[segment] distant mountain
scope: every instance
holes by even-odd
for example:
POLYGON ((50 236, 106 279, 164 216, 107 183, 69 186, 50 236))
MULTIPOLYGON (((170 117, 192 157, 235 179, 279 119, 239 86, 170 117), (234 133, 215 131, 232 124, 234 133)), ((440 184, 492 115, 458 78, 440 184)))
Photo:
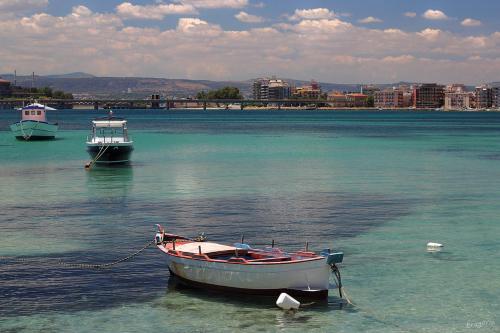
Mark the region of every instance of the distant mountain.
MULTIPOLYGON (((219 89, 226 86, 233 86, 238 88, 245 97, 251 97, 253 79, 242 81, 218 81, 137 77, 98 77, 91 74, 79 72, 64 74, 40 76, 35 76, 34 87, 50 87, 54 89, 72 93, 78 97, 111 98, 144 98, 154 94, 159 94, 169 97, 186 97, 195 96, 198 92, 219 89)), ((323 91, 357 92, 361 90, 361 84, 341 84, 320 82, 323 91)), ((32 87, 32 76, 27 76, 17 76, 17 84, 26 87, 32 87)), ((400 82, 389 84, 373 84, 382 89, 402 84, 411 85, 415 82, 400 82)), ((290 79, 283 79, 296 87, 310 83, 309 81, 290 79)), ((0 77, 13 82, 15 77, 11 74, 0 74, 0 77)), ((500 82, 495 84, 500 86, 500 82)))
POLYGON ((48 75, 44 77, 55 79, 68 78, 78 79, 85 78, 92 78, 96 77, 94 75, 82 72, 73 72, 75 73, 60 74, 52 75, 48 75))

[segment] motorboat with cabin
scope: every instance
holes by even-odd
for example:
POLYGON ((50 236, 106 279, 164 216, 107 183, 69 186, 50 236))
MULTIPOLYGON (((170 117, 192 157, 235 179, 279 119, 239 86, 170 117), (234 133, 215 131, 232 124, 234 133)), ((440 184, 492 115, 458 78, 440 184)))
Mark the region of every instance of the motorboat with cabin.
POLYGON ((254 248, 250 245, 242 242, 231 245, 226 245, 213 242, 207 242, 202 236, 194 239, 165 232, 162 226, 158 225, 158 231, 155 237, 157 248, 166 255, 166 264, 172 276, 187 285, 201 288, 260 295, 269 295, 278 296, 282 291, 298 298, 312 299, 327 299, 330 282, 330 277, 333 272, 340 295, 342 297, 340 273, 337 266, 343 259, 343 252, 334 253, 329 249, 325 249, 318 254, 309 250, 307 245, 303 251, 287 252, 274 246, 274 240, 271 246, 260 249, 254 248))
POLYGON ((87 137, 87 150, 93 161, 89 165, 94 163, 101 164, 113 164, 126 163, 130 161, 131 154, 133 150, 133 141, 129 139, 127 124, 127 120, 113 116, 113 112, 110 110, 108 117, 97 118, 92 121, 92 131, 91 135, 87 137))
POLYGON ((16 139, 29 141, 32 140, 49 140, 55 138, 58 128, 58 123, 48 123, 47 121, 46 112, 55 109, 39 103, 33 103, 19 109, 21 112, 21 120, 11 125, 10 128, 16 138, 16 139))

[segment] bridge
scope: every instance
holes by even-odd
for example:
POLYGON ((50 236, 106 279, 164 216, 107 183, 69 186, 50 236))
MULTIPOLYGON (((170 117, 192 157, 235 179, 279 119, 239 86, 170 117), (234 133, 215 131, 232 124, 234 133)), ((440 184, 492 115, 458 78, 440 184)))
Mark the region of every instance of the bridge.
MULTIPOLYGON (((168 109, 180 107, 198 107, 206 110, 208 106, 212 105, 219 106, 238 105, 242 111, 245 107, 258 106, 273 106, 279 109, 284 106, 292 106, 297 107, 303 106, 316 108, 322 105, 327 105, 330 103, 325 100, 305 100, 289 99, 259 100, 249 99, 245 100, 237 99, 48 99, 40 98, 35 101, 44 104, 49 104, 61 108, 72 108, 75 106, 90 106, 94 109, 105 108, 115 109, 120 108, 139 108, 168 109)), ((0 107, 5 109, 19 107, 26 105, 34 101, 32 98, 10 98, 5 99, 0 99, 0 107)))

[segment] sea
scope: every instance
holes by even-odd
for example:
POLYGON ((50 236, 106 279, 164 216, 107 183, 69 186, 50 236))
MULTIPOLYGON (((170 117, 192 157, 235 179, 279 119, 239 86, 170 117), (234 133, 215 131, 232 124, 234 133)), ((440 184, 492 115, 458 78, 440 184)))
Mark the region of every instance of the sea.
POLYGON ((129 166, 84 168, 89 158, 84 146, 93 118, 107 115, 105 110, 59 110, 48 113, 49 121, 58 122, 61 127, 54 141, 17 142, 8 127, 20 117, 18 111, 0 110, 0 332, 366 332, 500 332, 500 112, 365 111, 285 111, 115 110, 115 116, 126 118, 135 149, 129 166), (153 245, 132 259, 102 270, 62 264, 100 264, 112 262, 135 252, 153 239, 157 223, 170 232, 191 236, 204 232, 209 240, 230 243, 239 242, 242 236, 249 245, 275 244, 285 249, 302 249, 307 241, 313 251, 329 248, 346 254, 340 268, 346 299, 340 299, 337 290, 332 289, 326 302, 308 303, 292 314, 276 307, 274 298, 225 294, 186 288, 169 276, 164 257, 153 245), (427 252, 427 242, 443 243, 442 251, 427 252))

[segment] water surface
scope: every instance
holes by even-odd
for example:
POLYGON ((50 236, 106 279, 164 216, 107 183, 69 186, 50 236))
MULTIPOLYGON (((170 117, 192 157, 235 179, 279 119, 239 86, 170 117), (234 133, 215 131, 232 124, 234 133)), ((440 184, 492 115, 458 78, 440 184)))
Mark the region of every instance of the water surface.
POLYGON ((135 332, 139 331, 188 332, 316 331, 321 332, 495 332, 499 331, 500 249, 500 113, 261 111, 212 111, 118 110, 117 115, 127 117, 135 149, 130 167, 83 169, 88 159, 84 144, 92 118, 104 115, 103 111, 54 111, 48 116, 61 124, 57 140, 46 142, 16 142, 7 127, 18 118, 17 112, 2 110, 0 116, 0 256, 11 257, 0 262, 0 332, 135 332), (310 306, 294 314, 285 314, 274 306, 274 299, 220 295, 180 288, 169 276, 162 255, 152 247, 135 259, 108 270, 96 271, 62 267, 57 261, 97 263, 108 262, 137 250, 152 238, 156 222, 173 232, 190 235, 205 232, 213 241, 236 242, 244 234, 248 243, 275 243, 287 248, 301 248, 306 240, 315 249, 330 247, 344 251, 343 280, 349 296, 357 306, 344 306, 332 289, 327 303, 310 306), (428 253, 424 246, 429 240, 446 244, 440 253, 428 253), (29 258, 21 264, 15 257, 29 258))

